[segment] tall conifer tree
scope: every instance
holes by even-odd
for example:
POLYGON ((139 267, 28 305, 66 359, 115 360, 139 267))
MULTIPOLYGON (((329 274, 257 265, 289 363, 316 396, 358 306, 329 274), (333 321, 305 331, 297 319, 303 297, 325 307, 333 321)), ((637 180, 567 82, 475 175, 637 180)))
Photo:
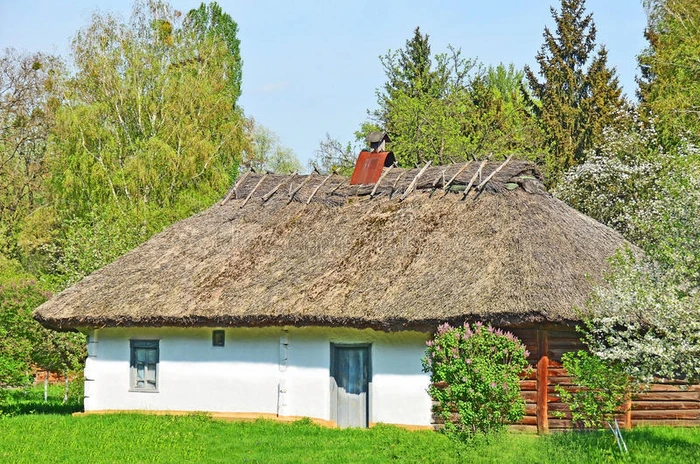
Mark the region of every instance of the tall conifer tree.
POLYGON ((391 121, 393 116, 395 102, 399 96, 406 96, 412 98, 418 98, 423 96, 438 98, 444 94, 446 90, 448 72, 444 63, 438 63, 437 69, 433 69, 433 65, 429 35, 421 33, 420 28, 416 27, 412 38, 407 40, 404 48, 394 52, 390 51, 380 59, 386 73, 387 77, 383 92, 378 92, 378 100, 380 107, 374 114, 375 118, 392 133, 391 121))
POLYGON ((585 14, 585 0, 562 0, 560 12, 550 8, 556 25, 555 34, 546 26, 544 32, 544 43, 536 57, 540 68, 539 75, 545 79, 541 82, 530 68, 526 67, 525 72, 533 94, 540 101, 534 108, 540 119, 550 151, 547 160, 550 183, 555 183, 563 171, 582 162, 586 151, 594 147, 601 138, 603 128, 614 123, 618 112, 627 106, 613 68, 607 66, 607 51, 601 47, 593 58, 589 60, 595 51, 596 30, 591 14, 585 14))

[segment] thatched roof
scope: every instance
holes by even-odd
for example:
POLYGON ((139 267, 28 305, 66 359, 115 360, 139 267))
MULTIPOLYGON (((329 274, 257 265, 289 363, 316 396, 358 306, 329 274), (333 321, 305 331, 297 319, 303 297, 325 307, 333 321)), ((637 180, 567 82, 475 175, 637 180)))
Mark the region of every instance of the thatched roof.
POLYGON ((337 325, 389 330, 433 328, 438 322, 480 318, 500 325, 577 321, 576 307, 583 307, 591 289, 606 267, 606 259, 625 243, 620 235, 547 194, 533 164, 512 161, 508 164, 475 162, 423 169, 390 169, 377 185, 352 186, 341 176, 284 176, 249 173, 242 178, 223 202, 173 225, 125 255, 57 295, 37 309, 34 316, 45 325, 57 328, 119 326, 194 326, 337 325))

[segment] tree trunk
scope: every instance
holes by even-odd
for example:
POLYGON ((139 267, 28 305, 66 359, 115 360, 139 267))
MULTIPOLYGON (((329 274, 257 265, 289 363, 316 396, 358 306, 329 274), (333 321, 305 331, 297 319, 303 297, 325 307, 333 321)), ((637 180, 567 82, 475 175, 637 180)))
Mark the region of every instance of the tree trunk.
POLYGON ((68 371, 65 371, 65 384, 63 401, 64 405, 68 400, 69 386, 68 371))
POLYGON ((45 371, 44 388, 44 402, 47 402, 48 398, 48 383, 49 371, 47 370, 45 371))

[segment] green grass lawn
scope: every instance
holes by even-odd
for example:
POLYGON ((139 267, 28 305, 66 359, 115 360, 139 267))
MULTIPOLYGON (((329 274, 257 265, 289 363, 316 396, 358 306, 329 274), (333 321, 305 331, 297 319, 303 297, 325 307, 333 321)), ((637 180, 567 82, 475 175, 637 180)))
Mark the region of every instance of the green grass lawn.
POLYGON ((686 463, 700 462, 700 429, 666 428, 640 428, 625 434, 631 453, 621 459, 611 433, 564 433, 541 436, 529 434, 507 433, 490 440, 469 446, 458 445, 435 432, 411 432, 389 426, 378 426, 368 430, 343 430, 323 428, 304 421, 287 424, 268 421, 242 422, 228 422, 210 419, 202 415, 180 416, 153 416, 124 414, 83 416, 26 414, 0 417, 0 462, 275 462, 418 462, 571 463, 613 462, 686 463))

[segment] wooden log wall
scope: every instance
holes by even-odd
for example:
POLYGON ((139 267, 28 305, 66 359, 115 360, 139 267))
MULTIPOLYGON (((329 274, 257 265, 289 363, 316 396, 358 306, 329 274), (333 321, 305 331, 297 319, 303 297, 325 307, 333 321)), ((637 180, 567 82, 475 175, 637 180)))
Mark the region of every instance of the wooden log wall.
MULTIPOLYGON (((688 385, 683 382, 672 382, 661 384, 653 384, 648 391, 632 397, 629 409, 617 417, 621 427, 633 427, 639 425, 657 425, 700 426, 700 385, 688 385)), ((555 390, 556 385, 569 389, 577 388, 572 384, 571 378, 561 364, 561 358, 564 353, 585 348, 579 340, 579 334, 572 328, 563 326, 540 329, 540 345, 542 337, 542 332, 546 332, 547 350, 537 354, 540 361, 546 354, 548 367, 546 371, 547 397, 546 395, 547 424, 538 423, 538 431, 555 430, 583 427, 583 424, 572 421, 571 414, 567 405, 562 402, 555 390)), ((541 384, 539 374, 537 380, 541 384)))
MULTIPOLYGON (((555 389, 557 385, 570 389, 576 388, 561 362, 563 353, 584 349, 580 336, 573 327, 563 326, 550 326, 539 328, 527 328, 509 329, 526 344, 530 353, 529 361, 533 369, 532 373, 521 380, 521 393, 526 402, 525 416, 517 427, 542 432, 584 427, 582 423, 573 422, 568 406, 562 402, 555 389)), ((642 425, 700 426, 700 385, 688 385, 683 382, 654 383, 648 391, 633 397, 628 410, 617 417, 621 427, 631 427, 642 425)))
MULTIPOLYGON (((576 351, 584 348, 579 335, 572 326, 552 326, 537 328, 508 328, 511 332, 523 341, 530 353, 528 360, 532 368, 530 373, 522 376, 520 383, 521 394, 526 404, 524 418, 516 425, 518 429, 541 433, 572 428, 583 428, 583 423, 573 421, 568 406, 562 402, 555 389, 557 385, 570 389, 576 388, 561 362, 562 355, 567 352, 576 351)), ((688 385, 682 382, 653 384, 648 391, 633 397, 627 412, 620 414, 617 418, 621 427, 632 427, 640 425, 700 426, 700 385, 688 385)), ((442 421, 434 417, 436 428, 440 428, 442 421)))
POLYGON ((574 423, 569 409, 556 392, 556 387, 561 386, 568 389, 573 389, 571 378, 561 364, 562 355, 567 352, 576 351, 584 348, 579 335, 574 328, 559 327, 546 330, 549 343, 547 379, 548 423, 549 429, 553 431, 570 428, 581 427, 581 424, 574 423))
POLYGON ((688 385, 682 382, 655 384, 649 390, 632 398, 631 419, 631 425, 669 425, 700 426, 700 385, 688 385))
POLYGON ((540 356, 538 344, 538 334, 536 329, 520 329, 518 330, 511 330, 526 346, 530 354, 527 360, 533 368, 528 375, 523 375, 520 382, 521 394, 525 402, 525 414, 522 420, 517 425, 517 429, 535 432, 538 432, 537 406, 538 402, 537 385, 537 364, 540 356))

